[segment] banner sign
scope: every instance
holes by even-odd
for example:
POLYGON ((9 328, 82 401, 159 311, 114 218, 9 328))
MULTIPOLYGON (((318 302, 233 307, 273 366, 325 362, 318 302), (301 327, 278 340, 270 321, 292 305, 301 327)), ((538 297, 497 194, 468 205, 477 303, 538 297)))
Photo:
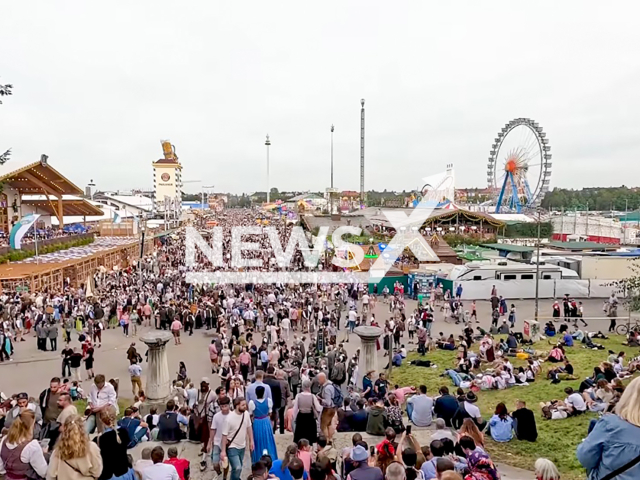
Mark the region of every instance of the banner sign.
POLYGON ((22 239, 29 229, 36 221, 40 216, 40 214, 29 214, 20 219, 13 227, 10 233, 10 244, 11 248, 17 250, 21 249, 21 243, 22 239))

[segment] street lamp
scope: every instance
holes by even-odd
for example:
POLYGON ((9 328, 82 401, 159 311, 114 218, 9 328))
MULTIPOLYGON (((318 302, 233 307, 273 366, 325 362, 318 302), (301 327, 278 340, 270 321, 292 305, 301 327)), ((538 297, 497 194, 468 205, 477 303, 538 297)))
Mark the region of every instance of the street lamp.
POLYGON ((331 147, 330 151, 331 163, 331 183, 330 185, 332 190, 334 187, 334 170, 333 149, 333 140, 334 126, 332 123, 331 128, 331 147))
POLYGON ((269 148, 271 144, 270 139, 268 134, 267 133, 265 143, 266 149, 267 171, 267 203, 270 203, 270 191, 269 172, 269 148))

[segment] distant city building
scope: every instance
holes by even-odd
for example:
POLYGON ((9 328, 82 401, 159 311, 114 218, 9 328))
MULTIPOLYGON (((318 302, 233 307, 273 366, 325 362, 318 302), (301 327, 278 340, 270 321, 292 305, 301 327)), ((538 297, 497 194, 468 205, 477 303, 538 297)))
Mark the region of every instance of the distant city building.
POLYGON ((488 188, 456 188, 455 193, 455 201, 461 203, 481 203, 487 201, 491 199, 493 195, 492 189, 488 188))

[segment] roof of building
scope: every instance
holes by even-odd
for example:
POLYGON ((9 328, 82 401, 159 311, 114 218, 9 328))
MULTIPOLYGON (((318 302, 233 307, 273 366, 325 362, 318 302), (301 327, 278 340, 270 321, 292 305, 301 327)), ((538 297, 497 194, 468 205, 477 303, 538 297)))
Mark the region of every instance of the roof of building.
POLYGON ((490 216, 495 219, 501 221, 508 223, 528 223, 535 222, 535 219, 529 216, 524 214, 512 213, 489 213, 490 216))
POLYGON ((616 245, 599 243, 587 241, 575 241, 565 242, 555 241, 548 244, 548 245, 553 248, 561 250, 569 250, 573 251, 586 250, 594 250, 598 251, 613 250, 617 250, 619 247, 616 245))
POLYGON ((316 215, 301 215, 301 221, 305 222, 310 230, 312 230, 317 227, 321 227, 325 226, 329 227, 329 233, 340 227, 349 225, 357 227, 366 228, 370 226, 371 224, 367 218, 363 216, 355 216, 342 217, 338 220, 332 220, 332 217, 328 215, 314 216, 316 215))
POLYGON ((437 235, 432 235, 430 236, 425 236, 425 238, 439 258, 446 257, 457 257, 457 254, 441 236, 437 235))
POLYGON ((129 206, 143 210, 151 211, 153 207, 153 201, 151 198, 140 195, 123 195, 104 193, 96 194, 96 198, 102 198, 110 200, 124 205, 129 206))
MULTIPOLYGON (((505 222, 495 219, 486 213, 482 212, 476 212, 460 209, 440 209, 436 208, 431 211, 424 223, 432 222, 435 220, 452 220, 459 216, 462 221, 467 221, 484 222, 495 227, 505 226, 505 222)), ((416 209, 414 208, 398 208, 368 207, 358 212, 355 212, 349 215, 360 214, 367 216, 374 223, 393 228, 387 217, 384 213, 385 211, 394 212, 404 212, 409 218, 416 209)), ((407 218, 407 225, 411 225, 411 220, 407 218)))
POLYGON ((178 160, 169 158, 162 158, 155 161, 154 164, 158 164, 173 165, 178 166, 181 168, 182 166, 178 160))
MULTIPOLYGON (((70 195, 62 195, 62 210, 64 218, 68 216, 103 216, 103 210, 97 205, 88 201, 81 197, 70 195)), ((43 211, 46 215, 56 216, 57 203, 56 199, 49 199, 44 195, 23 195, 21 201, 23 205, 27 205, 35 207, 39 210, 43 211)))
POLYGON ((6 187, 15 189, 22 194, 27 194, 29 193, 38 194, 46 192, 51 195, 82 195, 83 191, 77 186, 48 164, 47 158, 43 156, 43 160, 37 161, 18 161, 10 160, 0 166, 0 180, 6 187))
POLYGON ((316 194, 310 193, 306 193, 308 194, 303 194, 292 197, 286 200, 288 202, 293 202, 303 200, 320 200, 324 199, 323 197, 316 194))
POLYGON ((534 251, 534 248, 526 246, 510 244, 498 243, 494 243, 490 244, 482 244, 482 246, 488 248, 496 250, 500 250, 504 251, 522 253, 529 253, 534 251))
MULTIPOLYGON (((130 218, 135 216, 133 212, 128 211, 118 210, 115 207, 97 202, 89 201, 89 202, 101 211, 100 215, 64 215, 63 219, 64 221, 64 225, 70 225, 75 223, 92 222, 114 219, 115 217, 114 212, 117 212, 118 216, 122 218, 130 218)), ((59 221, 57 217, 51 216, 51 223, 54 225, 59 225, 59 221)))

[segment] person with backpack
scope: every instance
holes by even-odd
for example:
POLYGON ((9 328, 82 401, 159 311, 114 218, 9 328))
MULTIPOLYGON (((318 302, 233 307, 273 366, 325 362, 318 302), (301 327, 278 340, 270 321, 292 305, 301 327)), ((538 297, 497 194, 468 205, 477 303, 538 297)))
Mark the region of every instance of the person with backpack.
POLYGON ((129 407, 125 410, 123 418, 118 421, 118 427, 126 429, 130 440, 127 446, 128 449, 134 448, 138 443, 149 439, 149 435, 148 424, 141 420, 137 411, 129 407))
POLYGON ((334 430, 331 425, 334 417, 338 408, 342 406, 344 398, 341 390, 328 380, 325 372, 320 372, 317 377, 321 389, 320 391, 319 398, 322 408, 320 427, 322 434, 326 437, 329 442, 332 440, 334 430))

